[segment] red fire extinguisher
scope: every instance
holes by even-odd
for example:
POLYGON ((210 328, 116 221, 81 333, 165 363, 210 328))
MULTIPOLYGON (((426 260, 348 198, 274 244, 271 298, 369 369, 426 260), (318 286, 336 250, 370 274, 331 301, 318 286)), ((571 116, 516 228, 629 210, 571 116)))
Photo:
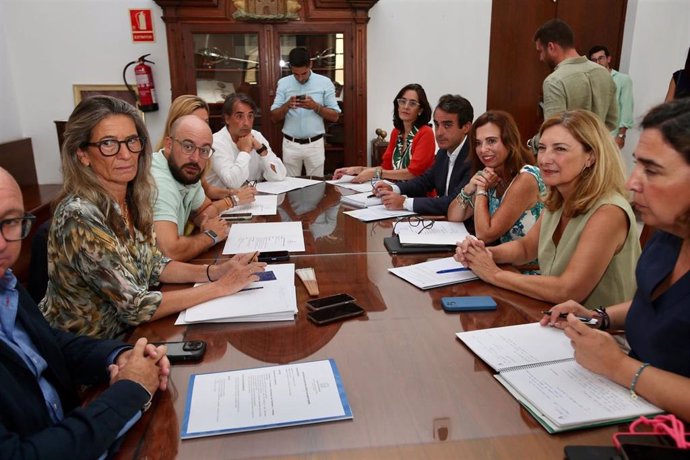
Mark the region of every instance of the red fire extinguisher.
POLYGON ((151 54, 146 54, 131 62, 126 65, 123 71, 123 79, 128 89, 138 101, 139 109, 144 112, 148 112, 157 111, 159 107, 156 99, 152 68, 145 63, 156 64, 146 58, 151 54), (126 72, 129 67, 135 63, 137 64, 134 68, 136 82, 138 93, 138 97, 127 81, 126 76, 126 72))

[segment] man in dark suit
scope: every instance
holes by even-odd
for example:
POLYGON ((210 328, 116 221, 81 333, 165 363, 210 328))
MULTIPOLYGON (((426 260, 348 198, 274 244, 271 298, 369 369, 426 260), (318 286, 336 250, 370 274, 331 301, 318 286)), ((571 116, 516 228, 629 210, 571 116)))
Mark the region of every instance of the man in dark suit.
POLYGON ((0 169, 0 459, 95 459, 108 453, 120 436, 134 424, 149 405, 153 394, 159 389, 165 390, 170 370, 164 347, 155 347, 142 338, 133 347, 117 341, 103 341, 59 331, 50 327, 29 295, 17 281, 10 268, 18 259, 22 239, 28 235, 34 217, 24 213, 22 194, 16 182, 8 172, 0 169), (79 386, 109 382, 109 387, 87 405, 82 406, 77 391, 79 386))
POLYGON ((473 108, 469 101, 461 96, 446 94, 440 98, 433 115, 436 141, 439 147, 433 166, 423 174, 413 179, 396 184, 381 181, 375 184, 375 192, 382 200, 387 209, 405 209, 427 215, 446 215, 448 207, 463 186, 467 184, 470 178, 470 164, 467 159, 470 146, 467 145, 466 138, 473 120, 473 108), (436 196, 427 196, 435 191, 436 196))

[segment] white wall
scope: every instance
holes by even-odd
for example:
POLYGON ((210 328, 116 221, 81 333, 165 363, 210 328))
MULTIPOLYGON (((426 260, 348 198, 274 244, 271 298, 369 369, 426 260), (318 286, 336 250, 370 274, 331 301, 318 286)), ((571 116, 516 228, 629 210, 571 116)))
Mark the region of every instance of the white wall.
POLYGON ((18 109, 17 100, 14 91, 14 85, 10 68, 7 64, 9 60, 8 55, 8 47, 3 18, 7 17, 4 5, 0 0, 0 105, 3 109, 0 112, 0 142, 5 142, 15 140, 22 137, 21 122, 18 115, 18 109))
POLYGON ((380 0, 370 11, 370 20, 367 32, 368 48, 367 72, 368 116, 367 138, 374 139, 376 128, 382 128, 390 133, 393 127, 392 100, 400 89, 408 83, 420 83, 424 88, 433 109, 441 95, 448 93, 459 94, 468 99, 473 106, 476 117, 486 110, 491 12, 491 0, 400 0, 380 0))
MULTIPOLYGON (((161 134, 169 106, 170 84, 166 37, 160 9, 152 0, 73 0, 69 1, 47 0, 5 0, 0 22, 5 29, 6 59, 3 59, 2 39, 0 35, 0 59, 9 65, 14 94, 19 108, 10 115, 21 122, 21 132, 14 137, 32 137, 39 183, 61 183, 58 144, 54 120, 66 120, 74 107, 72 84, 122 84, 122 70, 127 63, 144 54, 151 53, 149 59, 155 62, 154 77, 158 92, 160 111, 146 114, 146 121, 153 144, 161 134), (129 8, 151 8, 154 18, 154 29, 156 41, 152 44, 134 44, 130 37, 129 8)), ((2 85, 2 70, 0 70, 0 94, 6 93, 2 85)), ((129 82, 135 81, 130 67, 129 82)))
MULTIPOLYGON (((684 66, 690 43, 690 0, 629 0, 627 16, 621 69, 629 74, 633 81, 634 103, 634 115, 636 126, 647 111, 664 100, 672 73, 684 66)), ((629 172, 632 166, 632 154, 639 138, 640 130, 636 127, 629 131, 623 151, 629 172)))

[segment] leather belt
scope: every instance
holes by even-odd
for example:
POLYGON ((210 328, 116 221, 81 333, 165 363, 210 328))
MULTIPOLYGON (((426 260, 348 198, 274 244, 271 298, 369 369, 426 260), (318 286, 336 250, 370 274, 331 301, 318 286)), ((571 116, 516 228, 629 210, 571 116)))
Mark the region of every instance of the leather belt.
POLYGON ((309 138, 293 138, 293 137, 283 133, 284 138, 292 142, 294 142, 300 144, 308 144, 317 141, 323 137, 323 133, 316 136, 309 138))

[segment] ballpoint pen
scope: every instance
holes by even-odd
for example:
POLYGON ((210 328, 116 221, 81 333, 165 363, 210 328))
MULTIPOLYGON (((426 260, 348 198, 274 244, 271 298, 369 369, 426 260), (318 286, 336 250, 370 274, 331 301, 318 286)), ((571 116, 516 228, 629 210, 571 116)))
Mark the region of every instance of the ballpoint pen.
POLYGON ((466 267, 459 267, 457 268, 445 269, 437 271, 436 270, 436 274, 444 274, 449 273, 466 271, 470 271, 470 269, 466 267))
POLYGON ((261 289, 265 288, 262 286, 256 286, 258 287, 252 287, 241 289, 239 292, 249 291, 261 289))
MULTIPOLYGON (((598 320, 595 318, 589 318, 578 316, 575 317, 581 322, 590 325, 594 325, 598 323, 598 320)), ((560 319, 567 319, 567 317, 568 313, 560 313, 558 317, 560 319)), ((553 313, 550 311, 542 311, 542 314, 546 315, 550 315, 553 313)))

